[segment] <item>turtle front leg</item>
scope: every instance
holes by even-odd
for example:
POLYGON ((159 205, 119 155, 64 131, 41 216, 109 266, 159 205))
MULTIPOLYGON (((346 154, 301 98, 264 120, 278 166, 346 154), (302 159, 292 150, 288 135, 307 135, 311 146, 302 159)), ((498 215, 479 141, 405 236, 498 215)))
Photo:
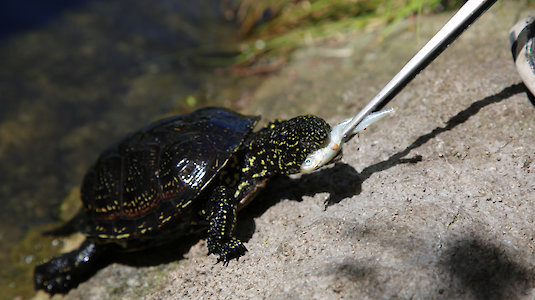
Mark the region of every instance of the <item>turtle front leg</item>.
POLYGON ((228 265, 229 261, 235 258, 239 259, 240 256, 244 255, 247 250, 241 241, 234 236, 234 230, 236 222, 237 208, 237 203, 231 189, 224 186, 220 186, 213 192, 210 204, 210 211, 208 237, 208 244, 209 254, 215 254, 219 255, 218 262, 223 261, 223 265, 228 265))

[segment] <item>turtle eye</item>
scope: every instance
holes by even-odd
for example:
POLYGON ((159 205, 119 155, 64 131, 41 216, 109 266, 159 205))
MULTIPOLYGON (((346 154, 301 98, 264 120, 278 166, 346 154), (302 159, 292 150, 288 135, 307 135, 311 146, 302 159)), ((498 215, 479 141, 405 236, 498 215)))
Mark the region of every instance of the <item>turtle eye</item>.
POLYGON ((312 164, 312 160, 309 158, 307 158, 304 163, 305 166, 310 166, 312 164))

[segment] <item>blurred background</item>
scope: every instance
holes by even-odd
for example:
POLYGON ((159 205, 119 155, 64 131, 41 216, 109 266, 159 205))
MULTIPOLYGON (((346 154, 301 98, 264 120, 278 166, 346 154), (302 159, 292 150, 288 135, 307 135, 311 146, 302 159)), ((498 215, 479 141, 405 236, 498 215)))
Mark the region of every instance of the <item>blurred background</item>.
POLYGON ((119 138, 161 117, 187 112, 206 105, 217 105, 243 111, 254 105, 250 95, 267 76, 272 76, 291 59, 291 52, 302 46, 321 42, 335 44, 340 33, 358 34, 379 26, 384 28, 369 47, 379 45, 397 21, 411 19, 414 23, 411 30, 419 31, 418 17, 458 8, 464 1, 432 0, 393 0, 387 1, 339 0, 293 1, 271 0, 201 0, 197 1, 173 0, 147 1, 54 0, 48 1, 26 0, 6 0, 0 4, 0 263, 0 299, 29 298, 34 294, 32 279, 33 267, 58 252, 62 242, 41 237, 40 232, 69 218, 79 203, 78 188, 84 174, 101 151, 119 138))

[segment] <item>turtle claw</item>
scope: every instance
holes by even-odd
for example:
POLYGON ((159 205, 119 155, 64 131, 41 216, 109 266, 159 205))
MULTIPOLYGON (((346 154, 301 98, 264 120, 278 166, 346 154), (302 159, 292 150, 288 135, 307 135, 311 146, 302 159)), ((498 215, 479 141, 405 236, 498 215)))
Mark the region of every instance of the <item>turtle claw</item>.
POLYGON ((222 261, 224 266, 228 266, 230 260, 234 259, 238 260, 242 256, 248 251, 247 249, 240 240, 233 238, 229 241, 225 242, 217 242, 213 243, 209 242, 209 254, 214 254, 219 255, 216 264, 222 261))

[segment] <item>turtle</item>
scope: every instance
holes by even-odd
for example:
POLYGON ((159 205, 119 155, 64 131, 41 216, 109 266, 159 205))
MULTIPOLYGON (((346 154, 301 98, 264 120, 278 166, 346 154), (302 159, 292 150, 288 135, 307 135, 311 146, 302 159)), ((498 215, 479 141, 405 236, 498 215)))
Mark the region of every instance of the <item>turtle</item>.
POLYGON ((342 156, 342 145, 366 127, 394 111, 389 109, 370 114, 357 126, 349 128, 351 119, 347 119, 332 127, 323 119, 313 115, 304 115, 285 120, 275 119, 257 131, 253 131, 259 120, 260 116, 246 116, 220 107, 205 107, 187 114, 169 117, 155 122, 127 136, 104 150, 85 174, 81 187, 83 207, 76 217, 52 233, 66 234, 74 226, 87 237, 79 248, 37 266, 34 271, 34 286, 51 294, 65 293, 89 277, 101 264, 108 252, 136 251, 167 243, 204 230, 207 234, 208 253, 218 255, 217 261, 227 266, 232 259, 239 259, 248 250, 235 234, 237 212, 250 202, 273 176, 311 172, 340 160, 342 156))
POLYGON ((287 120, 273 120, 257 131, 253 131, 259 120, 259 116, 246 116, 220 107, 205 107, 187 114, 169 117, 153 123, 127 136, 103 151, 84 176, 81 188, 82 209, 78 216, 77 229, 87 237, 78 249, 53 258, 49 261, 37 266, 34 271, 34 286, 51 294, 67 292, 83 281, 109 251, 135 251, 180 238, 199 230, 206 230, 208 253, 218 255, 217 261, 227 265, 231 260, 241 258, 248 249, 234 234, 237 211, 251 201, 272 176, 299 173, 307 156, 325 145, 329 139, 330 125, 320 117, 309 115, 300 116, 287 120))

